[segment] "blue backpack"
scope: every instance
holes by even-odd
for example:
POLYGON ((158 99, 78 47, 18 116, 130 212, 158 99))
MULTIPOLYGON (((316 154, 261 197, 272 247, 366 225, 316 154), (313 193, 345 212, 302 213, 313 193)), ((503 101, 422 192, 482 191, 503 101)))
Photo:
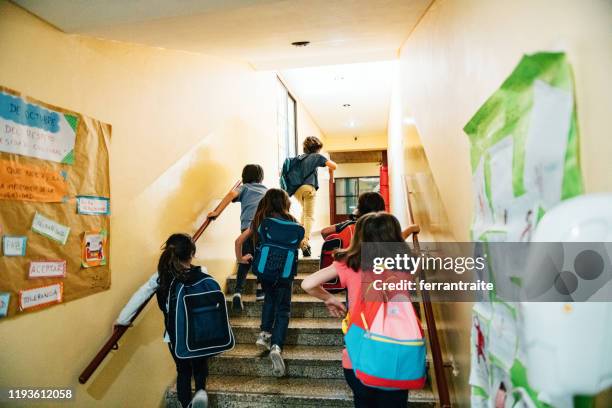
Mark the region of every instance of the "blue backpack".
POLYGON ((289 280, 294 277, 297 269, 298 248, 304 236, 304 228, 299 224, 292 221, 269 217, 263 220, 257 231, 258 237, 258 243, 255 249, 254 260, 252 266, 254 272, 261 281, 274 284, 282 280, 289 280))
POLYGON ((317 167, 309 174, 304 178, 302 174, 302 160, 309 155, 307 153, 299 156, 285 159, 282 169, 280 179, 280 187, 290 195, 291 197, 304 182, 304 180, 317 171, 317 167))
POLYGON ((168 331, 174 347, 174 352, 177 358, 182 359, 215 355, 233 348, 235 343, 235 339, 230 325, 227 311, 225 297, 218 282, 208 274, 202 274, 202 278, 191 284, 184 284, 175 280, 170 286, 170 295, 167 302, 168 318, 168 331))

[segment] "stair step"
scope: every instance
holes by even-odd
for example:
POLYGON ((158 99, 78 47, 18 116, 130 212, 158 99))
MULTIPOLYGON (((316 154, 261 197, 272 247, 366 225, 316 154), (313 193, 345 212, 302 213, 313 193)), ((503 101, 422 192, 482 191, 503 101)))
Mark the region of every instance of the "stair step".
MULTIPOLYGON (((343 379, 341 362, 342 346, 314 346, 288 345, 283 350, 283 356, 287 369, 287 376, 295 378, 332 378, 343 379)), ((232 350, 210 360, 209 365, 210 373, 220 375, 255 376, 272 376, 271 363, 268 357, 268 352, 262 352, 254 343, 249 344, 239 344, 232 350)))
MULTIPOLYGON (((295 318, 291 317, 289 324, 285 345, 302 345, 339 346, 343 344, 341 328, 341 321, 338 319, 320 318, 295 318)), ((237 344, 245 343, 249 344, 254 343, 260 331, 261 318, 247 317, 230 318, 237 344)))
MULTIPOLYGON (((257 281, 255 276, 250 272, 249 272, 246 279, 242 294, 255 294, 257 281)), ((302 294, 306 293, 301 289, 301 283, 306 277, 310 275, 309 273, 298 273, 294 279, 293 289, 293 293, 296 294, 300 293, 302 294)), ((236 283, 237 276, 234 272, 227 280, 227 293, 233 294, 236 283)))
POLYGON ((319 270, 320 259, 318 257, 314 258, 300 258, 298 261, 298 266, 297 270, 298 274, 310 274, 319 270))
MULTIPOLYGON (((207 391, 209 395, 210 408, 233 408, 238 407, 261 408, 318 408, 323 407, 328 408, 353 407, 352 392, 343 379, 277 378, 269 377, 230 376, 210 375, 207 381, 207 391)), ((432 407, 436 406, 436 398, 429 387, 422 390, 414 390, 409 392, 409 406, 417 408, 432 407)), ((166 408, 180 408, 176 395, 175 386, 170 386, 165 393, 166 408)))
MULTIPOLYGON (((307 294, 293 294, 291 301, 291 318, 332 318, 327 310, 324 302, 307 294)), ((232 295, 226 295, 228 310, 231 317, 261 317, 263 301, 256 301, 255 295, 242 295, 244 309, 242 312, 238 311, 233 311, 232 304, 232 295)), ((344 293, 335 294, 341 302, 345 302, 346 296, 344 293)))

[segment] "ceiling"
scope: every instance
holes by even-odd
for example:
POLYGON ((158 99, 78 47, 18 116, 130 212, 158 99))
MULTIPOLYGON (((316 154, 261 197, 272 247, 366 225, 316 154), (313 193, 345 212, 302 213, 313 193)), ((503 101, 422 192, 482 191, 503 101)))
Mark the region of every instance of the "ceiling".
POLYGON ((78 33, 102 38, 181 50, 199 52, 247 62, 257 69, 275 69, 368 61, 386 60, 396 58, 398 50, 429 5, 432 0, 187 0, 14 0, 12 1, 67 33, 78 33), (291 42, 305 40, 312 42, 308 47, 298 48, 291 46, 291 42))
POLYGON ((397 62, 393 60, 342 65, 335 65, 294 69, 282 71, 281 76, 291 92, 295 93, 314 119, 323 133, 328 137, 375 137, 382 133, 386 134, 389 111, 393 73, 397 62))

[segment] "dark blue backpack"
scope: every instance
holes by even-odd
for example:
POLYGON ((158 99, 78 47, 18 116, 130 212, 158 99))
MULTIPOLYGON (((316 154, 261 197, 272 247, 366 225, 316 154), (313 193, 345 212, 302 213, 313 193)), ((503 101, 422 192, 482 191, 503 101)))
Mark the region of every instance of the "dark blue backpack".
POLYGON ((292 196, 302 184, 303 181, 301 173, 300 165, 298 157, 294 157, 290 158, 286 158, 283 164, 280 179, 280 186, 283 190, 287 192, 289 196, 292 196))
POLYGON ((258 236, 258 240, 252 267, 254 272, 261 281, 274 284, 282 280, 288 280, 294 277, 297 269, 298 248, 304 236, 304 228, 299 224, 292 221, 269 217, 263 220, 257 231, 258 236))
POLYGON ((225 297, 218 282, 208 274, 202 274, 202 278, 191 284, 186 284, 176 281, 171 284, 167 307, 168 313, 168 329, 170 337, 174 346, 174 352, 177 358, 182 359, 215 355, 233 348, 235 343, 234 336, 229 321, 226 305, 225 297))

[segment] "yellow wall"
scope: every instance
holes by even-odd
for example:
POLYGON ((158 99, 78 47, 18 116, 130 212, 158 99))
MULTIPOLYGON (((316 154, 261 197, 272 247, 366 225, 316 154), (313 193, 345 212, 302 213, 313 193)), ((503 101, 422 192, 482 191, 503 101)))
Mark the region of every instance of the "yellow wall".
POLYGON ((368 163, 344 163, 338 164, 338 169, 334 173, 334 177, 355 177, 376 176, 380 176, 380 163, 376 162, 370 162, 368 163))
MULTIPOLYGON (((193 231, 204 213, 213 207, 240 175, 242 166, 249 161, 264 165, 266 186, 275 186, 279 181, 276 145, 276 78, 273 72, 256 72, 247 66, 201 55, 66 35, 6 1, 0 5, 0 78, 2 84, 44 101, 95 117, 113 125, 110 159, 112 201, 111 248, 112 285, 109 291, 35 313, 0 322, 0 387, 19 386, 76 387, 76 406, 157 406, 165 389, 173 381, 174 368, 170 355, 161 340, 163 323, 157 307, 151 304, 135 327, 126 334, 118 351, 114 352, 86 386, 77 385, 77 376, 110 333, 114 319, 129 296, 154 270, 160 244, 169 233, 176 231, 193 231)), ((232 241, 239 232, 239 206, 233 204, 204 236, 198 248, 198 263, 204 264, 220 280, 233 271, 232 241)), ((299 109, 300 136, 321 133, 305 111, 299 109)), ((324 202, 318 210, 327 216, 324 202)))
MULTIPOLYGON (((612 141, 609 122, 612 95, 609 91, 609 77, 612 64, 612 2, 596 0, 576 1, 520 0, 516 1, 494 0, 437 0, 430 8, 401 49, 400 62, 392 99, 389 126, 389 156, 393 208, 397 214, 405 214, 402 186, 402 175, 411 173, 401 163, 411 157, 405 149, 410 132, 416 131, 420 139, 449 221, 448 234, 458 240, 468 240, 471 220, 472 198, 468 139, 461 129, 482 104, 499 86, 519 61, 522 55, 539 51, 562 50, 566 52, 574 70, 579 123, 582 166, 587 192, 612 191, 612 141)), ((461 397, 465 397, 469 367, 469 304, 456 304, 437 312, 443 313, 444 325, 453 333, 449 346, 457 361, 459 376, 454 379, 461 397)))

